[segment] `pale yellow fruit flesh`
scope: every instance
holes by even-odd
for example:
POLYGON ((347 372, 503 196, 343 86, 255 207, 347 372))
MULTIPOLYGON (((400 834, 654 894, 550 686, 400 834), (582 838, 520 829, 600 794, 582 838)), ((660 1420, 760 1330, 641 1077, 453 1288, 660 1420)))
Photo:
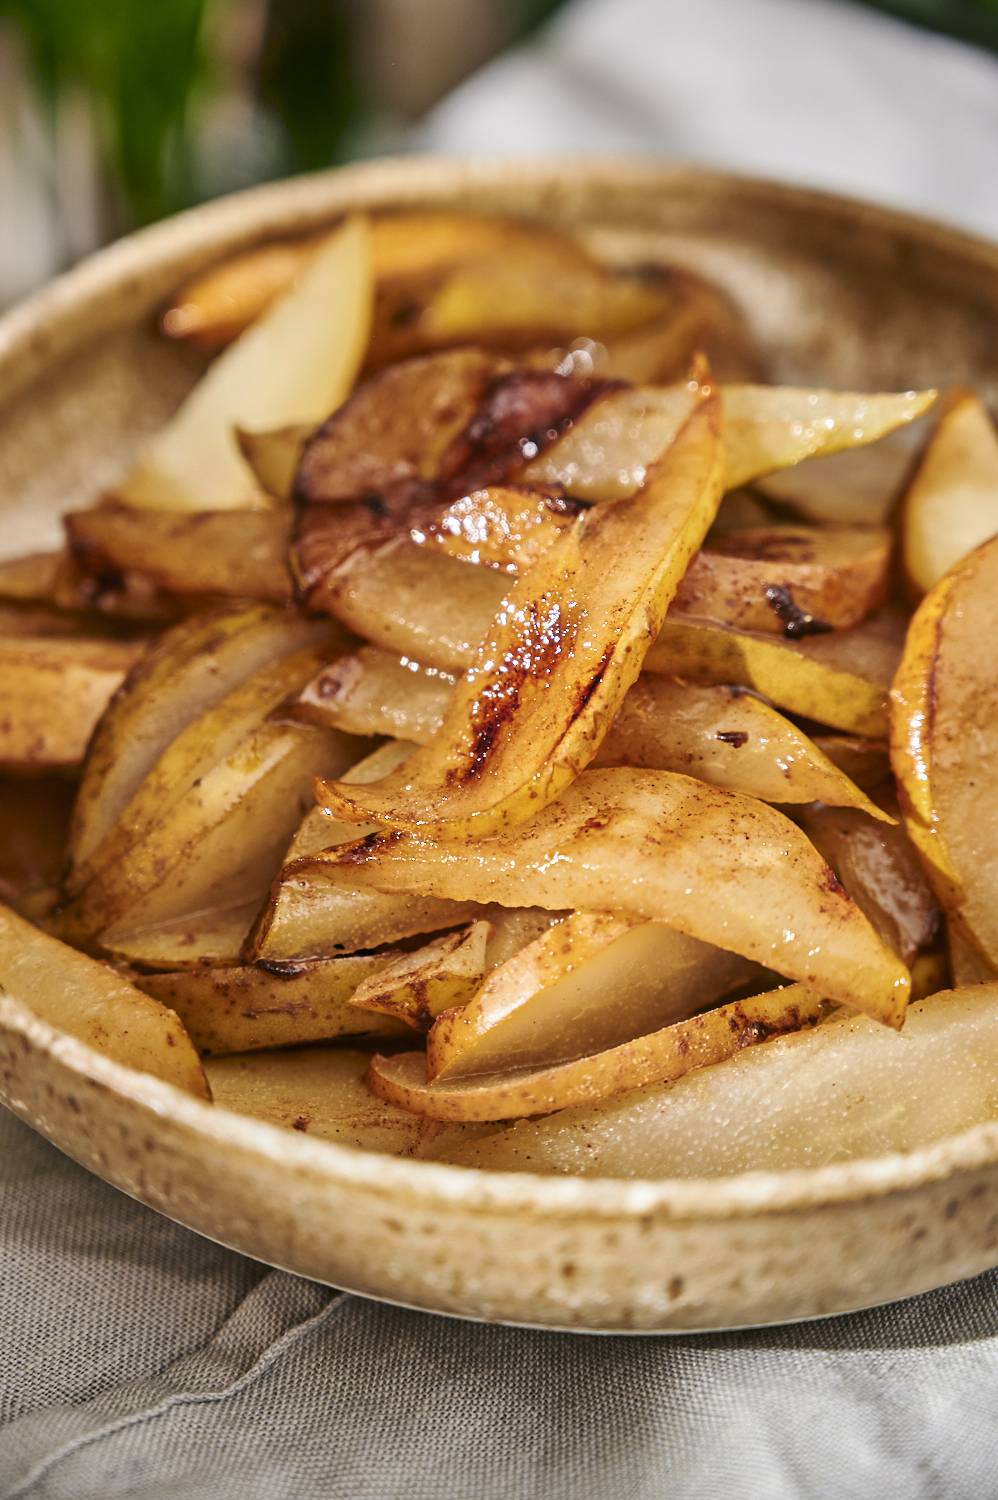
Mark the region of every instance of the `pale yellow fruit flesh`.
POLYGON ((120 1064, 152 1075, 203 1098, 209 1096, 205 1076, 193 1044, 175 1012, 131 986, 112 970, 43 933, 5 907, 0 907, 0 995, 7 995, 46 1022, 120 1064))
POLYGON ((842 525, 887 525, 901 489, 925 438, 926 415, 922 415, 871 444, 805 460, 791 469, 779 470, 754 482, 754 488, 764 496, 785 506, 801 518, 821 524, 842 525))
POLYGON ((363 735, 383 735, 417 744, 426 743, 439 729, 457 679, 453 674, 367 646, 324 667, 304 688, 292 708, 296 716, 363 735))
POLYGON ((765 804, 671 773, 619 769, 588 771, 529 823, 476 842, 441 841, 416 833, 384 832, 292 867, 316 872, 325 864, 336 874, 383 891, 406 891, 514 905, 615 911, 643 916, 752 959, 894 1026, 902 1024, 909 988, 908 970, 883 945, 800 830, 765 804))
POLYGON ((169 510, 200 511, 254 507, 267 503, 238 447, 234 428, 267 428, 319 422, 346 397, 358 373, 369 334, 373 292, 369 237, 366 222, 358 218, 346 222, 310 261, 300 278, 258 322, 216 359, 174 416, 151 441, 132 470, 115 489, 116 497, 131 505, 169 510))
POLYGON ((909 582, 917 592, 924 593, 966 555, 998 532, 998 431, 980 399, 971 392, 962 392, 945 407, 901 501, 902 562, 909 582))
POLYGON ((367 1078, 374 1092, 387 1102, 440 1121, 468 1122, 509 1119, 543 1113, 605 1098, 621 1091, 680 1077, 694 1069, 710 1066, 780 1031, 793 1030, 817 1018, 821 1001, 797 985, 736 1002, 674 1024, 602 1052, 553 1067, 501 1076, 467 1078, 448 1082, 426 1082, 424 1054, 406 1053, 374 1058, 367 1078))
POLYGON ((826 859, 887 946, 909 965, 920 950, 932 942, 939 926, 939 911, 915 851, 903 827, 872 821, 868 815, 855 809, 822 806, 805 808, 799 818, 803 830, 826 859))
POLYGON ((427 1076, 439 1080, 552 1066, 614 1047, 679 1020, 760 973, 750 962, 652 922, 603 913, 573 912, 493 972, 469 1004, 437 1019, 427 1039, 427 1076))
POLYGON ((415 1155, 441 1133, 441 1127, 376 1098, 365 1084, 364 1076, 371 1054, 342 1046, 315 1046, 281 1052, 254 1052, 205 1060, 216 1106, 287 1129, 362 1150, 398 1156, 415 1155))
MULTIPOLYGON (((933 403, 935 393, 868 394, 734 384, 722 387, 725 421, 726 459, 724 489, 733 489, 770 472, 791 467, 805 459, 869 443, 918 417, 933 403)), ((630 494, 644 482, 648 467, 674 435, 681 420, 674 394, 651 387, 609 393, 593 404, 558 441, 522 470, 522 478, 528 483, 563 484, 569 494, 592 501, 611 500, 630 494)))
MULTIPOLYGON (((874 739, 855 735, 822 733, 814 735, 812 742, 824 755, 856 785, 866 792, 871 792, 885 783, 891 776, 889 753, 886 739, 874 739)), ((832 802, 835 800, 827 797, 821 800, 832 802)))
MULTIPOLYGON (((712 1068, 588 1108, 570 1110, 498 1131, 476 1143, 458 1140, 447 1148, 446 1159, 489 1170, 653 1179, 725 1176, 744 1172, 810 1170, 833 1163, 913 1151, 998 1117, 998 987, 990 985, 942 994, 913 1004, 902 1036, 895 1036, 862 1017, 837 1018, 825 1025, 749 1049, 712 1068)), ((423 1154, 435 1155, 431 1141, 423 1154)))
POLYGON ((153 926, 130 931, 103 945, 111 959, 148 970, 173 972, 211 966, 233 966, 239 963, 243 947, 260 906, 259 899, 208 909, 160 922, 153 926))
POLYGON ((912 620, 904 653, 891 693, 891 755, 908 832, 923 858, 941 904, 991 966, 998 962, 998 703, 998 679, 990 647, 998 585, 998 537, 965 558, 927 594, 912 620))

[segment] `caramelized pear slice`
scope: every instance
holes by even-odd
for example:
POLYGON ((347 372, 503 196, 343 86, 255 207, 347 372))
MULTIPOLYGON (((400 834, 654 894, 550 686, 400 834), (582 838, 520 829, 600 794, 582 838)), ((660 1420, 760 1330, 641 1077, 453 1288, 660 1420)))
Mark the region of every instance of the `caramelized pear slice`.
POLYGON ((709 1067, 780 1032, 795 1031, 817 1018, 822 1002, 801 986, 792 986, 719 1007, 590 1056, 533 1071, 427 1082, 422 1053, 404 1053, 373 1059, 367 1078, 372 1090, 386 1102, 438 1121, 468 1122, 513 1119, 591 1103, 631 1089, 676 1079, 696 1069, 709 1067))
POLYGON ((972 392, 961 391, 947 404, 911 477, 901 503, 902 561, 908 581, 917 594, 925 593, 962 558, 998 532, 998 431, 982 403, 972 392))
MULTIPOLYGON (((594 764, 680 771, 729 790, 777 803, 817 803, 862 808, 875 819, 891 821, 804 733, 756 695, 736 688, 690 684, 655 674, 643 674, 630 689, 600 748, 594 764)), ((360 735, 386 734, 417 743, 426 743, 442 724, 455 681, 452 675, 368 647, 324 667, 303 691, 294 705, 295 715, 360 735)), ((890 773, 885 746, 874 760, 878 771, 873 786, 890 773)))
POLYGON ((416 950, 394 956, 388 964, 360 982, 349 1002, 355 1009, 395 1018, 412 1029, 425 1030, 436 1017, 452 1007, 464 1004, 480 985, 485 973, 490 924, 484 920, 476 920, 466 927, 432 940, 416 950))
POLYGON ((7 996, 47 1023, 116 1062, 161 1079, 203 1099, 210 1095, 198 1055, 178 1016, 172 1010, 138 990, 110 968, 78 952, 41 931, 5 907, 0 907, 0 996, 7 996))
POLYGON ((135 983, 145 992, 179 1014, 200 1054, 215 1056, 326 1041, 365 1034, 384 1036, 407 1035, 405 1027, 383 1015, 361 1014, 348 1003, 355 989, 391 963, 391 952, 375 955, 348 956, 288 965, 233 965, 206 967, 139 976, 135 983))
POLYGON ((236 442, 235 428, 269 428, 320 421, 341 403, 353 385, 364 354, 370 326, 373 286, 369 240, 364 219, 348 220, 322 247, 300 277, 258 322, 216 359, 165 427, 154 436, 124 479, 115 488, 116 497, 131 505, 163 510, 199 511, 267 506, 271 502, 261 491, 236 442))
MULTIPOLYGON (((868 444, 915 419, 931 406, 936 393, 869 394, 733 384, 723 386, 726 455, 724 489, 734 489, 773 471, 787 469, 808 458, 868 444)), ((649 466, 674 436, 683 417, 674 389, 638 387, 608 392, 592 404, 557 442, 525 466, 520 477, 527 483, 562 486, 576 498, 594 501, 613 500, 632 493, 643 483, 649 466)))
POLYGON ((993 538, 961 561, 928 592, 912 620, 902 660, 891 693, 891 755, 907 830, 923 859, 928 874, 947 916, 993 967, 998 963, 998 673, 990 653, 995 600, 998 595, 998 538, 993 538))
MULTIPOLYGON (((674 1081, 494 1132, 478 1140, 447 1141, 445 1159, 486 1170, 646 1179, 715 1177, 758 1172, 813 1171, 830 1163, 907 1154, 995 1119, 998 1069, 998 986, 989 985, 934 995, 911 1006, 903 1035, 895 1036, 862 1017, 839 1016, 819 1026, 735 1053, 727 1062, 674 1081)), ((433 1141, 427 1141, 421 1154, 434 1155, 433 1141)))
POLYGON ((590 511, 512 586, 466 677, 456 686, 440 729, 429 744, 416 750, 401 771, 371 787, 324 786, 319 799, 345 818, 401 825, 440 824, 452 832, 491 829, 527 818, 557 795, 592 759, 663 620, 669 602, 720 501, 718 399, 700 388, 688 392, 690 414, 678 437, 655 466, 645 488, 629 500, 590 511))
POLYGON ((547 1067, 600 1052, 659 1029, 717 1001, 719 997, 763 973, 748 961, 642 918, 576 911, 538 937, 490 975, 468 1004, 439 1016, 427 1037, 427 1074, 434 1081, 547 1067))
MULTIPOLYGON (((300 824, 247 946, 248 957, 269 962, 296 961, 370 949, 408 937, 453 927, 481 913, 476 906, 464 900, 442 900, 422 892, 384 894, 320 869, 313 875, 298 868, 304 858, 353 841, 362 830, 336 819, 325 807, 312 807, 300 824)), ((402 763, 412 746, 390 741, 352 767, 344 779, 352 781, 376 780, 402 763)))
POLYGON ((403 891, 513 905, 612 911, 641 916, 747 957, 893 1026, 901 1026, 910 984, 907 968, 880 942, 867 920, 799 829, 771 806, 673 773, 609 769, 584 772, 560 797, 528 822, 476 842, 432 838, 424 831, 385 830, 298 864, 301 871, 322 869, 381 891, 403 891))

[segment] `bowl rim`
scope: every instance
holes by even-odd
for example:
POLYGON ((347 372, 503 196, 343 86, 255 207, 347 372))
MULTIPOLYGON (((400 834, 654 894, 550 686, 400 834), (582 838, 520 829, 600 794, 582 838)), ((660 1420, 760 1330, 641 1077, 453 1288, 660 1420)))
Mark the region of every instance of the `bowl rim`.
MULTIPOLYGON (((851 197, 753 177, 646 159, 610 156, 525 159, 415 156, 367 161, 254 187, 193 208, 117 241, 58 277, 0 317, 0 402, 12 401, 47 365, 70 354, 78 340, 91 334, 95 306, 117 295, 132 277, 169 269, 203 251, 202 264, 247 244, 307 230, 354 208, 411 207, 516 180, 540 190, 556 190, 570 168, 584 178, 585 191, 691 190, 719 198, 734 196, 796 213, 817 212, 950 253, 998 277, 998 244, 926 218, 851 197)), ((20 1037, 28 1059, 38 1052, 78 1077, 158 1116, 167 1116, 188 1132, 331 1184, 378 1185, 402 1198, 458 1204, 471 1213, 522 1212, 558 1219, 658 1216, 676 1220, 737 1218, 793 1212, 910 1191, 950 1177, 998 1165, 998 1121, 985 1122, 916 1150, 806 1168, 745 1172, 722 1177, 630 1179, 497 1171, 383 1154, 297 1133, 192 1097, 171 1084, 116 1062, 42 1020, 12 995, 0 992, 0 1029, 20 1037)))
POLYGON ((500 1171, 381 1153, 298 1133, 196 1097, 170 1083, 121 1064, 39 1018, 13 996, 0 994, 0 1030, 20 1038, 29 1068, 32 1054, 40 1053, 81 1080, 113 1094, 155 1116, 168 1118, 188 1133, 212 1144, 250 1153, 285 1170, 323 1180, 327 1185, 378 1186, 396 1198, 455 1205, 471 1212, 528 1213, 554 1219, 663 1217, 675 1221, 753 1218, 875 1199, 905 1192, 998 1164, 998 1121, 980 1123, 963 1132, 906 1153, 894 1153, 809 1168, 743 1172, 726 1176, 647 1179, 500 1171))
POLYGON ((82 311, 119 290, 119 284, 140 272, 145 276, 211 247, 200 265, 250 244, 306 232, 356 208, 375 211, 392 206, 419 207, 438 196, 445 201, 465 191, 507 187, 511 179, 570 201, 575 188, 584 180, 586 194, 695 191, 699 199, 733 200, 838 219, 844 229, 861 226, 897 240, 913 239, 939 252, 975 263, 979 270, 998 276, 998 243, 920 215, 859 198, 760 177, 635 156, 453 157, 414 154, 366 160, 255 186, 213 199, 126 235, 99 250, 0 314, 0 383, 0 402, 9 400, 34 379, 40 365, 70 352, 81 329, 82 311))

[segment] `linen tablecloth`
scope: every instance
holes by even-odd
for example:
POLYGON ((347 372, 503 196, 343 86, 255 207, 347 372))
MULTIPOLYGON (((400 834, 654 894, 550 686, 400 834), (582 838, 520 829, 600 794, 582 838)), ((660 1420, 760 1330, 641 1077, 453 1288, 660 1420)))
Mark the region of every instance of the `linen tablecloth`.
POLYGON ((0 1111, 0 1492, 2 1500, 509 1500, 768 1500, 805 1496, 988 1500, 998 1493, 998 1273, 872 1312, 775 1329, 706 1336, 590 1337, 464 1323, 376 1304, 261 1267, 187 1232, 88 1175, 8 1114, 0 1111))
MULTIPOLYGON (((99 1183, 0 1110, 0 1500, 464 1500, 780 1500, 791 1497, 987 1500, 998 1495, 998 1273, 878 1311, 780 1329, 678 1338, 586 1337, 473 1325, 385 1307, 268 1270, 196 1237, 99 1183)), ((993 59, 848 6, 802 0, 582 0, 530 49, 503 60, 457 93, 423 132, 421 144, 461 151, 649 150, 854 191, 998 234, 998 67, 993 59)))

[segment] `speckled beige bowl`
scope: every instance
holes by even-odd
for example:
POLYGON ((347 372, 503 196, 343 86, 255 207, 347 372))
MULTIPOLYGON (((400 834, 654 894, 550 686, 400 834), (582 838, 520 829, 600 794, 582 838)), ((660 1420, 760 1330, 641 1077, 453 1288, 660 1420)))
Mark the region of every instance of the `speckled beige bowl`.
MULTIPOLYGON (((240 1251, 335 1285, 428 1309, 480 1318, 593 1330, 686 1330, 747 1325, 832 1313, 895 1299, 998 1264, 998 1121, 909 1154, 802 1171, 707 1180, 616 1182, 492 1174, 360 1152, 198 1102, 151 1078, 119 1067, 31 1016, 14 997, 0 997, 0 1098, 64 1151, 138 1199, 240 1251)), ((440 204, 529 212, 597 230, 610 250, 672 257, 707 273, 732 291, 766 350, 772 377, 870 389, 972 380, 994 399, 998 391, 998 250, 922 222, 847 201, 684 169, 614 162, 525 165, 408 161, 367 165, 258 190, 194 212, 116 245, 0 322, 0 553, 54 539, 59 510, 92 494, 175 404, 196 374, 197 361, 157 339, 151 313, 182 276, 239 246, 316 225, 356 205, 440 204)))

